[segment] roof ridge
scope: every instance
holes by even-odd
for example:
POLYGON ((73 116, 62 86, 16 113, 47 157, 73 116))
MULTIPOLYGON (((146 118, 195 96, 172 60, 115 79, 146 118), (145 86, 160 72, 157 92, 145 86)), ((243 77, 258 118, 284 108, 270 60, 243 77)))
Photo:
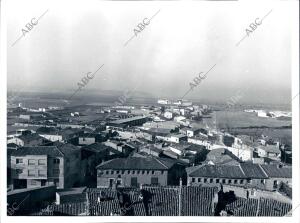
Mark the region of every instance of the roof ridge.
POLYGON ((238 165, 244 176, 247 177, 244 171, 241 166, 241 162, 240 165, 238 165))
POLYGON ((166 168, 170 168, 160 160, 158 158, 154 157, 155 161, 156 160, 166 168))
POLYGON ((269 178, 269 176, 260 164, 258 164, 259 167, 267 178, 269 178))
POLYGON ((65 154, 57 147, 59 146, 53 146, 63 155, 61 156, 65 156, 65 154))

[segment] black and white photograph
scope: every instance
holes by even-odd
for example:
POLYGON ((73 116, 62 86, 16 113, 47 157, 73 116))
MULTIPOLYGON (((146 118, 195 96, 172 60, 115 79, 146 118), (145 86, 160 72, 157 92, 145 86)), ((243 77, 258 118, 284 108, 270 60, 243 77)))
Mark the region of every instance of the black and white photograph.
POLYGON ((91 0, 68 1, 34 0, 3 0, 1 4, 1 124, 1 222, 52 222, 57 221, 92 222, 299 222, 300 215, 299 172, 299 0, 249 1, 113 1, 91 0))

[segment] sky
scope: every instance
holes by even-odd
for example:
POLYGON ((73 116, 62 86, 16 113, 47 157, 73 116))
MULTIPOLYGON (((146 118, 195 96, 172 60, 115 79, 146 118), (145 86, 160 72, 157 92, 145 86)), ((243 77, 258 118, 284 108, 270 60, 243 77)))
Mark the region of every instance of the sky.
POLYGON ((215 101, 225 101, 238 94, 242 96, 242 101, 278 103, 287 103, 291 98, 291 52, 292 8, 286 2, 267 4, 242 4, 238 2, 134 2, 82 1, 74 2, 58 1, 11 1, 7 21, 7 82, 8 90, 44 91, 49 92, 63 91, 71 92, 76 90, 81 79, 89 72, 94 73, 103 63, 103 66, 84 87, 82 94, 91 90, 95 91, 112 90, 123 91, 133 89, 144 92, 155 97, 181 97, 188 91, 185 99, 203 99, 215 101), (45 13, 35 26, 12 46, 15 41, 21 36, 26 24, 45 13), (260 25, 241 41, 239 46, 235 45, 245 36, 250 24, 266 16, 260 25), (189 92, 190 85, 200 72, 207 73, 206 77, 189 92), (143 30, 134 35, 134 29, 138 29, 137 24, 156 15, 143 30), (134 36, 125 47, 124 43, 134 36))

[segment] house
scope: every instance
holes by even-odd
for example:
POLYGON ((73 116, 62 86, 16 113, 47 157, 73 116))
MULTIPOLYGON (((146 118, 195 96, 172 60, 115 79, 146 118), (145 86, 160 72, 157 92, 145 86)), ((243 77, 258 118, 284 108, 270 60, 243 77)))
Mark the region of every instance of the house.
POLYGON ((207 154, 205 161, 210 164, 219 165, 219 164, 226 165, 238 165, 240 161, 237 157, 233 155, 230 151, 224 148, 221 148, 212 150, 207 154))
POLYGON ((36 133, 45 138, 53 142, 55 141, 59 141, 62 142, 63 140, 63 138, 62 131, 53 127, 41 127, 36 130, 36 133))
POLYGON ((265 146, 258 146, 257 148, 258 156, 261 157, 265 157, 275 160, 280 160, 281 154, 281 152, 278 145, 267 145, 265 146))
POLYGON ((277 165, 271 164, 269 165, 261 165, 262 168, 268 177, 268 178, 266 181, 266 187, 270 190, 275 190, 279 189, 280 184, 283 183, 290 185, 292 185, 292 167, 290 166, 283 166, 279 164, 277 165))
POLYGON ((163 116, 167 119, 172 119, 173 117, 173 113, 168 111, 164 112, 163 116))
POLYGON ((210 185, 215 186, 221 184, 241 187, 250 188, 254 188, 262 190, 272 191, 279 188, 277 187, 281 182, 286 183, 291 183, 292 177, 291 167, 276 167, 276 165, 263 165, 248 163, 241 163, 238 165, 208 165, 208 164, 197 166, 190 167, 186 169, 188 177, 188 185, 202 185, 206 186, 210 185))
POLYGON ((208 150, 211 150, 212 143, 209 139, 208 136, 199 135, 197 136, 190 137, 187 139, 188 143, 192 143, 193 144, 205 146, 208 150))
POLYGON ((14 136, 8 139, 7 141, 8 145, 9 143, 13 143, 19 146, 36 146, 48 143, 49 141, 46 139, 42 137, 35 133, 30 133, 32 134, 26 134, 14 136))
POLYGON ((105 145, 112 148, 117 151, 122 153, 126 156, 130 154, 134 149, 129 145, 123 142, 111 139, 112 140, 109 140, 105 142, 104 141, 104 145, 105 145))
POLYGON ((137 157, 119 158, 108 161, 101 164, 97 166, 97 187, 112 187, 115 185, 122 187, 137 187, 142 184, 151 185, 159 185, 163 186, 170 185, 175 185, 179 183, 179 178, 184 177, 184 167, 176 161, 171 159, 163 158, 158 158, 150 156, 148 157, 137 157))
POLYGON ((187 136, 186 136, 182 134, 169 134, 165 139, 165 141, 176 143, 181 143, 179 142, 187 141, 187 136))
POLYGON ((21 147, 11 153, 11 176, 14 188, 28 188, 45 186, 54 184, 59 188, 64 188, 73 187, 77 183, 81 181, 80 170, 80 149, 70 144, 63 144, 65 145, 47 146, 39 146, 21 147))

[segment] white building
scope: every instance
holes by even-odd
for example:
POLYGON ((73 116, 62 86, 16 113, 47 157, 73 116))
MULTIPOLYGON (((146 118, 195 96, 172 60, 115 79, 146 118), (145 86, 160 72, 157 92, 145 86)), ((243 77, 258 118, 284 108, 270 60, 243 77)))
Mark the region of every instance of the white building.
POLYGON ((168 119, 172 119, 173 117, 173 113, 168 111, 167 110, 164 114, 164 117, 168 119))
POLYGON ((170 101, 166 99, 160 99, 156 102, 159 104, 164 104, 162 105, 170 104, 170 101))

